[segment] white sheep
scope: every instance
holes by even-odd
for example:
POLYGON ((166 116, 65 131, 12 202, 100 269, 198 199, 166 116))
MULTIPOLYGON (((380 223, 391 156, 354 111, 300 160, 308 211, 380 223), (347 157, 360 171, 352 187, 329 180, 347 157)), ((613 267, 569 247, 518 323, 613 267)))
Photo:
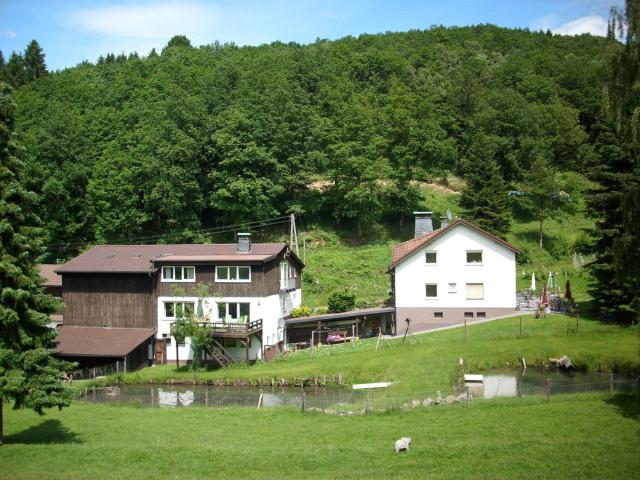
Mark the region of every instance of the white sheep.
POLYGON ((409 448, 412 442, 412 441, 411 437, 403 437, 395 442, 395 452, 398 453, 402 451, 409 451, 409 448))

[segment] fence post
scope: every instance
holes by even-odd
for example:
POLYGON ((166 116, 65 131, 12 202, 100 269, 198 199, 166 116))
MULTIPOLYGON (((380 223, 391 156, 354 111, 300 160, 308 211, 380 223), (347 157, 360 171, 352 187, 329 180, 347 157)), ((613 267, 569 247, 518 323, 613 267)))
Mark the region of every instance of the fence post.
POLYGON ((550 391, 550 380, 547 378, 546 378, 544 383, 544 387, 546 400, 547 402, 549 401, 550 391))
POLYGON ((464 321, 464 325, 465 341, 467 338, 467 320, 465 316, 464 321))
POLYGON ((302 397, 302 402, 301 413, 304 414, 306 413, 306 392, 303 392, 302 397))
POLYGON ((520 316, 519 319, 519 338, 523 337, 522 336, 522 316, 520 316))
POLYGON ((257 409, 260 409, 262 404, 263 398, 263 394, 264 393, 260 392, 258 401, 257 405, 257 409))
POLYGON ((613 373, 610 373, 609 383, 610 387, 610 394, 613 395, 614 389, 614 380, 613 373))
POLYGON ((467 385, 466 390, 466 405, 468 409, 470 405, 469 392, 469 388, 467 385))

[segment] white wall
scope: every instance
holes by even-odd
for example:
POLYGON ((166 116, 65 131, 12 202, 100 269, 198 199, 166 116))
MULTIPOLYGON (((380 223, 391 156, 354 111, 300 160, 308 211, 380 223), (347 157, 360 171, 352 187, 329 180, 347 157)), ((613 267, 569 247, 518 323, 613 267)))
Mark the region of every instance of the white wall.
MULTIPOLYGON (((250 303, 250 320, 263 319, 262 343, 252 339, 250 350, 250 361, 261 357, 262 345, 272 345, 284 340, 284 317, 290 314, 291 309, 301 305, 301 289, 264 297, 208 297, 203 300, 203 310, 206 318, 210 321, 219 322, 217 307, 217 302, 235 302, 250 303)), ((197 309, 198 297, 173 297, 165 296, 157 298, 158 323, 157 338, 161 340, 163 334, 170 334, 170 325, 176 319, 165 319, 164 301, 183 302, 193 302, 197 309)), ((193 356, 189 339, 187 338, 184 346, 179 347, 180 360, 191 360, 193 356)), ((226 348, 231 354, 242 360, 245 358, 245 348, 226 348)), ((172 337, 172 345, 167 348, 167 360, 176 361, 175 341, 172 337)))
POLYGON ((516 300, 515 253, 509 249, 485 236, 461 224, 459 224, 428 245, 403 260, 395 269, 395 307, 450 308, 515 308, 516 300), (466 283, 484 283, 484 298, 480 300, 467 300, 466 295, 466 283), (466 250, 482 250, 483 260, 481 265, 469 265, 466 261, 466 250), (438 298, 427 298, 425 284, 434 283, 438 284, 438 298), (426 263, 426 251, 437 251, 437 261, 435 265, 426 263), (449 293, 448 283, 456 283, 456 293, 449 293))

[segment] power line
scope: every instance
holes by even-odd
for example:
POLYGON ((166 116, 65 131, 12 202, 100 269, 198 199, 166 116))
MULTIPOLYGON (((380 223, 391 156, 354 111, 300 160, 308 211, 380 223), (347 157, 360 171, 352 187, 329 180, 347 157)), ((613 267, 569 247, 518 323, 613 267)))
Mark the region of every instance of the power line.
MULTIPOLYGON (((190 233, 197 234, 216 234, 239 230, 241 228, 249 228, 255 230, 275 225, 289 222, 289 216, 283 216, 266 219, 224 226, 201 229, 189 230, 190 233)), ((160 239, 164 239, 177 237, 182 235, 186 232, 175 232, 163 235, 161 234, 135 237, 109 243, 115 245, 123 245, 131 243, 137 243, 148 242, 160 239)), ((93 244, 91 242, 87 243, 65 244, 50 244, 46 247, 50 249, 61 248, 81 247, 93 244)))

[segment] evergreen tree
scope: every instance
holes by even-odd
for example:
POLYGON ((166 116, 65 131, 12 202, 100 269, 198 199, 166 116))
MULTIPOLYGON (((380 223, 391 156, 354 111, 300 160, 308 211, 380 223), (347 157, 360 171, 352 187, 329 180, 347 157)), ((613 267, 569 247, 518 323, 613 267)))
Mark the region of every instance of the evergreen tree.
POLYGON ((24 58, 24 68, 26 81, 33 81, 47 74, 48 73, 45 62, 45 55, 43 50, 34 38, 28 45, 25 51, 24 58))
POLYGON ((14 51, 9 58, 5 69, 5 73, 6 81, 15 88, 20 86, 25 83, 25 78, 24 63, 21 55, 20 55, 14 51))
POLYGON ((5 68, 6 68, 4 55, 2 51, 0 49, 0 81, 6 80, 5 79, 5 68))
POLYGON ((597 259, 592 266, 592 272, 595 279, 591 293, 600 309, 621 321, 632 321, 640 315, 640 233, 637 228, 640 215, 640 166, 638 160, 640 153, 640 101, 638 93, 640 78, 640 1, 628 0, 624 12, 613 8, 608 30, 608 37, 613 51, 610 74, 607 84, 608 113, 612 131, 605 127, 599 137, 601 165, 593 177, 600 185, 600 189, 592 195, 590 203, 593 212, 597 214, 597 227, 595 231, 595 248, 597 259), (624 42, 623 48, 619 48, 616 33, 624 42))
POLYGON ((509 231, 511 220, 506 184, 502 176, 499 165, 491 155, 487 154, 471 159, 465 178, 467 183, 461 195, 460 204, 464 217, 472 221, 483 229, 502 237, 509 231))
POLYGON ((59 309, 59 301, 43 292, 35 260, 43 251, 36 227, 38 219, 33 212, 34 195, 25 191, 16 180, 21 164, 16 157, 17 147, 12 138, 15 108, 8 85, 0 82, 0 213, 0 235, 1 239, 0 258, 0 445, 3 441, 2 410, 5 402, 13 401, 15 408, 30 408, 42 415, 45 408, 68 406, 72 398, 72 392, 65 388, 61 380, 62 370, 72 365, 56 359, 51 355, 51 345, 56 332, 48 327, 49 315, 59 309))
POLYGON ((163 54, 168 50, 173 47, 182 47, 191 48, 192 46, 190 40, 184 35, 174 35, 169 41, 165 47, 162 51, 163 54))

